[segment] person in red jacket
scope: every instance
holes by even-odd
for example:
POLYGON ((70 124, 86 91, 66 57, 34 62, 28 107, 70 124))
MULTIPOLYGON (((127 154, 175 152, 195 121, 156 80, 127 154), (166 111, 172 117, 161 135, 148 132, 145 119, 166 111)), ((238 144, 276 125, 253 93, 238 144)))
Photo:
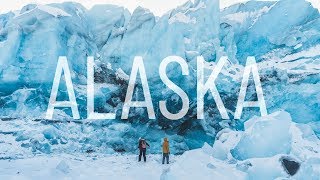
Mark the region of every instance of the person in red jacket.
POLYGON ((141 160, 142 155, 144 159, 144 162, 146 162, 146 150, 147 146, 150 147, 148 143, 147 143, 145 139, 141 138, 139 140, 139 145, 138 147, 140 151, 139 158, 139 163, 141 160))

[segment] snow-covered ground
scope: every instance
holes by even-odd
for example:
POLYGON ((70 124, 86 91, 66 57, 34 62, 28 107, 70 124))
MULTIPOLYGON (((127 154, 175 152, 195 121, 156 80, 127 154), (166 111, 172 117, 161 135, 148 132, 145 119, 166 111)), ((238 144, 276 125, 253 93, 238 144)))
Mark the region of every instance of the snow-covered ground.
MULTIPOLYGON (((36 156, 32 158, 12 160, 4 160, 0 161, 0 179, 90 179, 88 178, 113 180, 120 179, 141 179, 139 180, 159 179, 163 173, 169 169, 172 164, 168 165, 162 165, 160 155, 148 155, 147 163, 141 162, 137 162, 137 156, 133 155, 117 155, 100 157, 96 156, 72 155, 55 155, 51 156, 36 156)), ((175 159, 172 155, 171 159, 175 159)))
POLYGON ((209 180, 213 177, 216 177, 220 179, 230 179, 235 178, 240 179, 244 179, 245 173, 235 169, 235 165, 230 166, 222 161, 213 158, 205 150, 207 146, 203 147, 205 148, 192 151, 186 153, 186 155, 178 156, 171 155, 170 165, 162 165, 162 159, 161 155, 147 155, 147 162, 137 162, 137 155, 120 155, 100 156, 68 155, 36 156, 31 158, 11 160, 4 160, 0 161, 0 179, 86 179, 101 179, 116 180, 120 179, 127 180, 148 180, 159 179, 163 180, 172 179, 190 179, 200 178, 204 180, 209 180))
POLYGON ((303 124, 299 124, 292 122, 290 114, 283 111, 279 111, 264 117, 255 117, 249 120, 245 124, 245 131, 236 131, 229 129, 224 129, 218 133, 214 145, 204 144, 203 148, 187 151, 179 156, 171 155, 171 163, 168 165, 162 165, 161 155, 148 155, 147 162, 137 162, 137 155, 119 154, 107 155, 99 153, 74 153, 70 155, 58 153, 54 153, 46 155, 40 154, 33 156, 25 156, 0 160, 0 179, 104 179, 147 180, 151 179, 170 180, 192 180, 196 179, 207 180, 212 180, 213 178, 226 180, 243 179, 297 179, 320 180, 320 141, 309 125, 303 124))
MULTIPOLYGON (((0 179, 143 179, 181 180, 208 179, 303 179, 320 180, 320 81, 320 16, 319 11, 303 0, 282 0, 276 3, 252 1, 245 4, 238 4, 220 11, 217 0, 197 0, 183 5, 160 17, 155 17, 149 10, 139 7, 132 13, 121 7, 103 5, 87 10, 79 4, 69 3, 47 5, 43 6, 27 5, 18 12, 0 15, 0 179), (207 106, 204 120, 200 121, 196 120, 196 71, 192 71, 187 79, 183 79, 180 72, 175 69, 171 70, 168 75, 178 81, 190 98, 190 114, 180 121, 163 121, 159 118, 146 122, 145 111, 139 109, 130 112, 130 120, 100 121, 77 121, 65 122, 72 119, 68 111, 56 110, 55 121, 49 122, 41 118, 46 112, 57 60, 59 55, 66 55, 72 71, 72 77, 82 118, 86 119, 87 105, 86 75, 87 69, 87 55, 94 55, 96 60, 96 76, 99 81, 95 90, 97 101, 96 108, 104 112, 121 112, 124 103, 123 98, 134 57, 140 54, 144 55, 145 64, 153 100, 157 102, 166 99, 170 100, 170 106, 177 106, 176 94, 165 88, 157 72, 162 59, 168 55, 178 55, 185 59, 191 69, 196 70, 197 55, 202 55, 208 62, 205 69, 212 70, 219 56, 227 55, 231 63, 223 69, 216 83, 225 103, 230 112, 235 108, 246 58, 254 55, 258 63, 259 72, 269 113, 276 112, 266 117, 257 117, 250 119, 256 111, 247 111, 239 122, 221 120, 219 112, 212 106, 207 106), (137 139, 143 135, 151 145, 148 153, 161 153, 161 138, 169 137, 172 153, 179 154, 185 152, 180 156, 171 157, 172 163, 168 165, 161 165, 161 155, 149 155, 147 163, 138 163, 135 155, 137 139), (191 150, 202 146, 203 142, 215 143, 199 149, 191 150), (233 129, 241 129, 244 122, 244 131, 236 131, 233 129), (120 156, 117 152, 127 152, 120 156)), ((249 88, 247 96, 254 99, 256 92, 249 88)), ((209 95, 205 100, 213 100, 209 95)))

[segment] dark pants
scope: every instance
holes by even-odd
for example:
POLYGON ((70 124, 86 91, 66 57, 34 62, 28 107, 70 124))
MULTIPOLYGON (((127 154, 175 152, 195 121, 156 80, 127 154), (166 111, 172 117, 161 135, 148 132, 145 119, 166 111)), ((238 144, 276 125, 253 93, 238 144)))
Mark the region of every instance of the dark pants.
POLYGON ((162 164, 166 163, 165 162, 165 158, 168 165, 169 163, 169 153, 163 153, 163 157, 162 164))
POLYGON ((139 163, 141 160, 141 156, 143 156, 144 160, 145 163, 146 161, 146 148, 141 148, 143 149, 140 149, 139 159, 139 163))

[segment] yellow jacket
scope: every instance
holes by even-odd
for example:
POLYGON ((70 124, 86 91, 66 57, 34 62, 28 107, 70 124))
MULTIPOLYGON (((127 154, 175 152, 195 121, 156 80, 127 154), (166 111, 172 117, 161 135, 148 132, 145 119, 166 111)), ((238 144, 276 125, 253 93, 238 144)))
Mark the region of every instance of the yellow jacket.
POLYGON ((162 146, 163 150, 163 153, 170 153, 169 144, 169 140, 168 142, 167 138, 165 138, 162 146))

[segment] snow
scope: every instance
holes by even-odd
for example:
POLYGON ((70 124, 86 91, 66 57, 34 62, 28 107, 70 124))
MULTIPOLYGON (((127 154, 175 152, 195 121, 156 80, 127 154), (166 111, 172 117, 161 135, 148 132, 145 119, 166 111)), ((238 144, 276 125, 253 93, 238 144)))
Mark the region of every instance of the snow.
POLYGON ((122 80, 129 80, 129 75, 128 75, 120 68, 118 68, 116 72, 117 79, 118 78, 122 80))
MULTIPOLYGON (((0 179, 86 179, 90 178, 101 179, 135 179, 188 180, 199 178, 206 180, 210 180, 214 178, 230 180, 235 179, 282 179, 286 178, 301 179, 301 178, 316 179, 319 177, 320 161, 320 142, 309 125, 298 124, 291 121, 291 117, 287 112, 279 111, 264 117, 256 117, 247 121, 245 131, 241 132, 228 129, 224 129, 218 134, 213 147, 206 143, 201 148, 184 152, 182 155, 170 155, 170 164, 161 165, 162 156, 158 154, 147 154, 147 162, 137 162, 137 155, 131 154, 115 154, 109 155, 93 152, 78 154, 79 153, 67 154, 38 155, 29 157, 24 154, 20 158, 0 160, 0 179), (298 163, 300 167, 292 177, 281 163, 282 158, 289 159, 298 163), (288 135, 291 140, 287 142, 283 142, 288 135), (283 145, 282 143, 289 143, 289 147, 283 145), (240 147, 244 151, 238 151, 240 147), (282 151, 284 147, 288 150, 282 151)), ((112 128, 119 130, 129 128, 125 126, 116 126, 112 128)))
POLYGON ((227 21, 234 21, 241 24, 245 22, 249 18, 255 18, 256 20, 262 15, 268 12, 271 8, 266 6, 258 10, 251 12, 240 12, 232 14, 229 14, 223 17, 227 21))
POLYGON ((46 5, 38 5, 37 7, 38 9, 54 16, 54 17, 65 16, 71 16, 71 15, 62 10, 58 8, 53 7, 46 5))
POLYGON ((106 156, 88 155, 84 156, 83 154, 75 155, 70 155, 64 154, 57 156, 39 156, 28 158, 12 160, 0 160, 0 167, 6 167, 0 169, 0 178, 5 179, 86 179, 90 178, 101 179, 107 178, 111 180, 122 179, 139 179, 143 180, 154 179, 172 180, 177 179, 182 179, 189 180, 200 177, 205 180, 209 180, 215 177, 225 179, 231 179, 235 178, 240 179, 244 179, 245 173, 237 171, 235 167, 230 167, 223 162, 212 158, 204 149, 200 149, 188 152, 181 156, 170 155, 170 164, 161 165, 162 157, 159 155, 147 155, 147 162, 137 162, 137 155, 118 155, 106 156))
POLYGON ((15 17, 15 18, 19 18, 23 16, 27 16, 39 10, 43 12, 47 13, 55 17, 60 17, 67 16, 65 17, 72 16, 61 9, 47 5, 36 5, 36 6, 30 9, 30 10, 28 9, 24 12, 21 13, 16 16, 15 17))
POLYGON ((203 149, 196 149, 198 150, 189 151, 185 153, 180 157, 177 160, 170 168, 170 170, 167 174, 167 180, 175 180, 184 179, 189 180, 196 179, 200 178, 204 180, 210 180, 213 178, 230 180, 235 179, 245 179, 246 175, 244 172, 239 171, 235 168, 235 164, 230 166, 222 161, 215 159, 203 149))
POLYGON ((235 161, 237 169, 247 173, 249 179, 255 178, 262 179, 269 179, 284 178, 288 176, 279 162, 282 157, 290 157, 304 166, 310 166, 308 170, 302 169, 298 170, 298 173, 292 178, 301 177, 305 177, 309 176, 314 178, 318 176, 319 172, 317 170, 320 165, 319 145, 320 141, 313 132, 310 126, 294 123, 291 120, 291 115, 283 111, 279 111, 264 117, 256 117, 251 119, 246 122, 245 129, 243 133, 226 129, 220 132, 217 136, 213 148, 213 156, 226 162, 235 161), (305 173, 311 173, 309 174, 301 175, 305 173))
POLYGON ((187 38, 184 38, 185 45, 186 44, 190 44, 191 43, 191 39, 187 38))
MULTIPOLYGON (((286 178, 290 177, 280 162, 281 158, 288 158, 297 162, 301 167, 293 178, 303 178, 308 177, 312 179, 319 177, 320 159, 320 141, 315 135, 310 126, 305 124, 298 124, 291 121, 291 117, 287 112, 279 111, 264 117, 255 117, 247 121, 244 132, 228 129, 224 129, 218 133, 213 147, 206 143, 201 148, 184 152, 182 155, 170 155, 170 165, 161 165, 162 157, 158 154, 147 154, 147 162, 137 162, 137 155, 131 154, 108 154, 94 152, 65 154, 65 153, 43 155, 43 154, 31 155, 26 151, 18 156, 16 155, 11 158, 2 157, 0 161, 0 179, 59 179, 63 178, 78 179, 86 179, 90 178, 101 179, 136 179, 191 180, 196 178, 200 178, 204 180, 211 180, 212 177, 220 179, 251 179, 255 178, 264 179, 269 179, 286 178), (289 143, 289 147, 283 145, 283 143, 289 143), (286 142, 288 135, 290 140, 286 142), (287 150, 283 151, 284 146, 287 150)), ((10 153, 3 147, 18 147, 18 144, 6 144, 10 141, 12 128, 8 127, 5 135, 6 137, 0 144, 1 149, 5 151, 5 156, 10 153)), ((54 139, 58 138, 55 131, 46 129, 45 138, 50 139, 54 139)), ((127 131, 130 126, 124 125, 114 125, 109 128, 118 131, 127 131)), ((24 150, 20 148, 11 150, 14 153, 24 150)))
POLYGON ((66 174, 69 173, 70 169, 69 165, 63 160, 57 165, 56 169, 66 174))
POLYGON ((179 12, 180 13, 178 13, 171 18, 170 18, 168 22, 170 23, 168 24, 174 24, 172 23, 179 22, 189 24, 196 24, 196 20, 197 22, 196 18, 191 18, 188 16, 184 14, 179 12))
MULTIPOLYGON (((0 15, 0 120, 0 155, 3 164, 12 163, 13 168, 21 163, 23 169, 31 168, 28 164, 35 162, 34 166, 47 161, 52 163, 43 176, 49 175, 53 171, 64 176, 78 176, 78 172, 73 169, 78 166, 86 178, 90 172, 84 168, 93 165, 103 175, 116 176, 110 173, 116 167, 108 167, 110 171, 99 167, 119 158, 121 170, 120 177, 127 177, 125 173, 133 175, 140 165, 135 162, 136 145, 138 138, 144 136, 151 145, 149 152, 153 154, 159 153, 163 137, 169 137, 172 154, 186 154, 178 157, 169 169, 158 168, 160 156, 151 156, 150 166, 146 166, 144 170, 154 168, 158 172, 150 172, 149 176, 156 179, 170 177, 187 179, 198 174, 190 175, 191 164, 198 165, 199 177, 214 176, 228 179, 220 172, 230 172, 230 177, 251 178, 256 177, 273 179, 288 176, 279 163, 279 158, 289 156, 302 163, 301 168, 296 175, 297 179, 316 179, 319 171, 319 161, 320 113, 319 109, 320 95, 320 53, 319 43, 320 35, 320 13, 305 0, 284 0, 277 2, 250 1, 244 4, 238 4, 219 11, 218 0, 198 0, 188 2, 160 17, 156 17, 149 10, 139 7, 132 14, 125 8, 112 5, 98 5, 88 10, 79 4, 71 3, 52 4, 44 6, 28 5, 19 12, 0 15), (206 78, 211 72, 220 57, 226 55, 230 59, 215 82, 231 118, 235 108, 247 56, 255 56, 257 61, 268 112, 278 112, 265 118, 253 117, 260 114, 256 109, 246 108, 241 119, 237 121, 220 119, 220 115, 213 103, 211 94, 205 100, 205 118, 200 121, 196 120, 196 55, 203 55, 205 60, 206 78), (169 107, 173 109, 178 108, 180 99, 165 86, 159 78, 158 69, 162 59, 171 55, 180 56, 186 60, 190 69, 190 76, 182 77, 178 66, 168 67, 167 75, 187 93, 190 100, 190 113, 183 120, 171 121, 157 116, 157 120, 150 120, 146 118, 144 109, 132 109, 129 114, 131 118, 125 121, 119 119, 134 56, 143 56, 149 85, 156 112, 159 113, 158 101, 167 99, 169 107), (67 56, 76 93, 77 101, 82 120, 73 121, 69 109, 55 109, 55 121, 51 122, 41 119, 46 111, 57 60, 60 55, 67 56), (93 121, 86 120, 86 63, 88 55, 95 56, 96 63, 95 74, 95 110, 99 112, 117 112, 117 120, 107 120, 93 121), (124 151, 134 169, 126 171, 125 160, 120 157, 103 157, 124 151), (94 161, 82 154, 92 152, 102 158, 101 162, 94 161), (77 156, 88 164, 81 165, 72 156, 77 156), (211 150, 208 145, 200 149, 205 142, 214 144, 211 150), (61 158, 61 154, 73 154, 61 158), (62 171, 69 168, 68 174, 62 171), (264 171, 264 162, 268 169, 264 171)), ((246 96, 250 99, 254 99, 255 91, 251 83, 246 96)), ((59 94, 60 99, 66 98, 63 82, 59 94)), ((135 93, 136 98, 142 98, 139 87, 135 93)))
MULTIPOLYGON (((99 179, 136 179, 190 180, 195 178, 208 179, 216 178, 221 179, 276 179, 291 178, 280 161, 283 157, 297 162, 301 166, 292 178, 304 178, 308 177, 312 179, 319 177, 320 159, 320 141, 315 135, 310 126, 305 124, 299 124, 292 122, 289 114, 283 111, 279 111, 264 117, 255 117, 247 121, 244 132, 225 129, 219 132, 214 143, 213 147, 206 143, 201 148, 184 152, 182 155, 170 155, 170 165, 161 165, 162 156, 158 154, 147 154, 147 162, 137 162, 137 155, 131 154, 115 154, 109 155, 94 152, 66 154, 64 153, 43 155, 45 154, 29 155, 27 151, 22 153, 18 156, 14 154, 22 150, 14 148, 11 152, 14 158, 1 157, 0 166, 0 179, 59 179, 63 178, 80 179, 94 178, 99 179), (289 143, 289 147, 284 151, 281 143, 289 143), (281 138, 289 136, 291 140, 286 142, 281 138), (277 128, 289 128, 289 130, 282 131, 278 131, 277 128), (269 149, 272 153, 265 151, 265 149, 269 149), (246 151, 239 151, 236 149, 242 149, 246 151), (274 142, 270 142, 271 137, 274 142), (269 129, 271 124, 273 128, 269 129), (254 138, 258 136, 262 138, 254 138)), ((1 151, 9 155, 8 149, 3 149, 10 140, 10 131, 7 131, 4 140, 0 144, 1 151)), ((110 129, 121 131, 126 131, 130 126, 122 125, 113 125, 110 129)), ((49 136, 45 134, 45 138, 56 139, 56 132, 49 130, 45 130, 49 136)), ((12 147, 17 147, 17 144, 11 144, 12 147)))
MULTIPOLYGON (((0 167, 6 167, 0 169, 0 179, 90 179, 88 178, 113 180, 122 179, 139 179, 143 180, 154 179, 159 179, 163 172, 164 172, 172 166, 170 165, 161 165, 161 157, 158 155, 147 155, 147 163, 141 162, 137 162, 137 156, 135 155, 100 156, 69 155, 65 154, 58 156, 38 156, 30 158, 11 160, 0 160, 0 167)), ((172 161, 173 163, 175 161, 175 157, 171 155, 172 161)))
MULTIPOLYGON (((119 113, 123 102, 122 94, 126 91, 126 82, 130 73, 134 56, 143 56, 153 101, 163 100, 163 96, 171 100, 174 94, 165 88, 158 75, 159 64, 163 58, 172 55, 178 55, 185 59, 192 70, 189 76, 184 79, 175 71, 168 71, 168 75, 185 90, 193 104, 196 97, 196 56, 201 55, 208 61, 206 74, 210 73, 214 66, 210 66, 223 55, 228 55, 230 62, 223 70, 216 83, 221 94, 229 94, 223 98, 223 102, 229 102, 228 112, 232 112, 236 103, 231 102, 238 97, 238 85, 241 81, 246 58, 250 55, 255 55, 257 60, 268 109, 272 112, 283 109, 289 112, 294 122, 314 122, 319 120, 319 86, 317 78, 320 71, 319 62, 319 13, 308 3, 302 0, 293 3, 289 0, 285 0, 278 3, 253 1, 243 4, 238 4, 222 10, 219 18, 218 1, 201 0, 187 3, 173 10, 161 17, 155 17, 149 10, 139 7, 132 14, 124 8, 112 5, 98 5, 88 10, 78 4, 70 3, 44 5, 29 5, 21 10, 22 16, 16 19, 12 14, 1 15, 0 50, 0 81, 4 83, 0 97, 3 106, 0 117, 22 117, 37 118, 42 117, 46 110, 57 61, 59 55, 67 55, 82 119, 86 119, 86 56, 91 55, 95 56, 97 65, 95 74, 101 85, 97 85, 97 103, 95 107, 102 112, 108 112, 113 111, 119 113), (242 14, 250 15, 240 24, 228 19, 242 14), (20 87, 26 88, 23 93, 19 92, 20 87), (295 104, 301 108, 297 109, 291 104, 295 104), (264 28, 272 26, 267 32, 264 28), (302 12, 296 14, 297 9, 302 12)), ((217 125, 221 119, 212 117, 219 117, 214 108, 208 103, 207 107, 214 114, 206 113, 205 121, 195 123, 202 127, 202 142, 197 145, 189 145, 191 149, 198 147, 202 143, 215 136, 217 125)), ((176 133, 181 125, 188 121, 187 117, 178 122, 167 121, 159 127, 156 121, 144 124, 143 111, 132 111, 130 117, 137 117, 129 122, 142 122, 146 128, 143 134, 150 130, 158 130, 157 133, 163 133, 159 129, 168 127, 176 133)), ((64 110, 57 110, 60 119, 71 119, 70 114, 64 110)), ((250 111, 242 118, 242 122, 256 115, 254 110, 250 111)), ((189 136, 195 138, 192 134, 195 126, 188 127, 189 136)), ((256 92, 249 90, 248 95, 252 96, 256 92)), ((195 113, 193 105, 190 112, 195 113)), ((188 147, 185 142, 181 147, 188 147)), ((61 95, 65 90, 61 89, 61 95)))
POLYGON ((301 51, 297 53, 288 55, 281 60, 284 62, 286 62, 295 60, 303 57, 304 58, 309 58, 313 57, 318 56, 320 55, 320 45, 315 45, 317 46, 312 47, 309 49, 302 51, 301 51))

